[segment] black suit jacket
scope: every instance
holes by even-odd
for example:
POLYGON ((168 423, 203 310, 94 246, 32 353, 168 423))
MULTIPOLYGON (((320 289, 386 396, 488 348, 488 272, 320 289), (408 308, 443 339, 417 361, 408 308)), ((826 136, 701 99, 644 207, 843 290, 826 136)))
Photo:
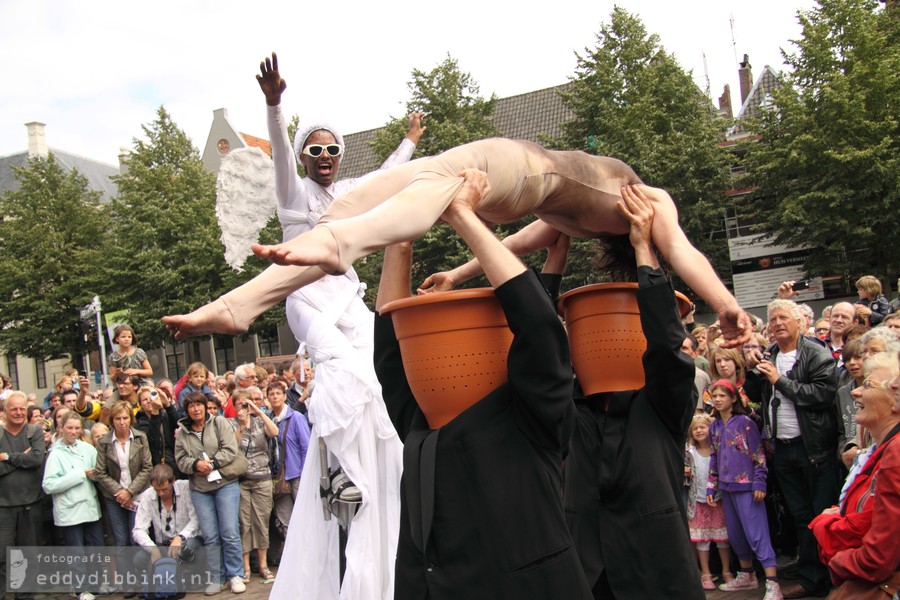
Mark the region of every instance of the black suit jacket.
POLYGON ((400 534, 396 562, 395 599, 457 599, 590 598, 590 593, 565 523, 562 501, 561 460, 573 428, 574 408, 571 392, 572 375, 565 333, 536 275, 528 270, 495 290, 514 336, 508 357, 509 380, 439 430, 430 430, 408 386, 390 318, 376 318, 376 367, 388 410, 404 446, 400 534))
POLYGON ((694 410, 694 363, 680 348, 686 333, 677 314, 673 289, 661 271, 640 267, 637 296, 642 326, 649 347, 643 356, 645 386, 639 390, 576 398, 578 408, 577 423, 565 469, 567 519, 590 586, 595 586, 605 569, 610 588, 618 600, 658 598, 705 599, 690 543, 683 497, 684 447, 687 429, 694 410), (606 399, 610 403, 605 411, 603 406, 606 399))

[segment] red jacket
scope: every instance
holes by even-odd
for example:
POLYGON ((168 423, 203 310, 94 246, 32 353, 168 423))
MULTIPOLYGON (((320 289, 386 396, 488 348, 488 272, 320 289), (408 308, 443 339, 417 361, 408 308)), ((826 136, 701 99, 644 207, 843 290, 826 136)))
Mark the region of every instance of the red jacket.
POLYGON ((821 560, 829 566, 833 582, 837 585, 848 579, 859 579, 876 583, 886 580, 900 567, 900 508, 900 441, 900 426, 894 428, 878 448, 849 488, 842 514, 821 514, 809 524, 819 544, 821 560))

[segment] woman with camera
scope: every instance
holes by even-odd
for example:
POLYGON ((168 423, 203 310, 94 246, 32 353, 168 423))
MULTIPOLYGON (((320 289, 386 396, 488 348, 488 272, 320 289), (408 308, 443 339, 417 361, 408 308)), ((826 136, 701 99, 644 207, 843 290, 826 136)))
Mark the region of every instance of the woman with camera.
POLYGON ((163 391, 150 387, 142 387, 138 393, 140 409, 135 416, 135 428, 146 434, 148 438, 152 465, 166 464, 173 468, 176 478, 184 477, 177 468, 174 449, 175 433, 178 426, 178 415, 174 403, 163 391))
POLYGON ((269 521, 273 507, 272 472, 269 465, 270 461, 269 441, 278 435, 278 427, 261 408, 263 400, 262 392, 257 386, 235 391, 232 397, 237 416, 233 419, 239 451, 248 459, 248 469, 240 481, 240 524, 243 553, 244 573, 243 582, 248 583, 250 578, 250 552, 256 548, 259 561, 259 572, 264 583, 271 583, 275 577, 267 567, 267 551, 269 547, 269 521))

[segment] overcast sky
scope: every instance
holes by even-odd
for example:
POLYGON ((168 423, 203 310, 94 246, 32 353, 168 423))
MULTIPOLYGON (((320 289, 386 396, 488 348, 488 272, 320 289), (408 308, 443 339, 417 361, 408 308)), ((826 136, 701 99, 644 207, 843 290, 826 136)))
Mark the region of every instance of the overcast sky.
MULTIPOLYGON (((331 121, 346 134, 376 127, 403 113, 412 69, 430 70, 450 54, 480 84, 482 95, 505 97, 565 83, 575 70, 575 53, 595 45, 595 35, 614 7, 611 0, 559 0, 518 3, 483 0, 458 0, 455 4, 401 0, 322 2, 159 0, 153 2, 34 0, 0 0, 0 157, 27 149, 26 121, 43 121, 49 146, 114 164, 121 146, 130 147, 162 104, 199 149, 205 145, 214 109, 227 107, 230 120, 240 131, 267 138, 263 97, 254 79, 260 60, 273 50, 278 52, 282 74, 289 84, 282 103, 286 114, 331 121)), ((734 106, 740 104, 736 62, 749 53, 755 79, 766 65, 782 70, 781 48, 792 49, 791 40, 801 36, 796 11, 814 6, 813 0, 688 0, 621 0, 618 4, 637 15, 705 89, 707 71, 713 98, 717 98, 726 83, 731 85, 734 106)))

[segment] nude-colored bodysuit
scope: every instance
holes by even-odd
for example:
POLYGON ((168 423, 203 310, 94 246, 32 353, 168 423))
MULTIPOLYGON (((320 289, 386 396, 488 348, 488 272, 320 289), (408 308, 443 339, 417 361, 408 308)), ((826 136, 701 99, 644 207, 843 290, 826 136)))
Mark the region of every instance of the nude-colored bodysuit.
MULTIPOLYGON (((551 151, 531 142, 493 138, 459 146, 434 157, 419 159, 378 174, 346 195, 334 201, 311 232, 303 236, 316 234, 317 229, 324 227, 330 231, 339 248, 339 272, 350 267, 353 261, 390 244, 417 239, 436 223, 464 182, 458 173, 467 168, 483 170, 487 175, 491 190, 480 203, 477 213, 485 220, 496 223, 510 223, 532 213, 561 232, 577 237, 597 237, 627 233, 630 225, 616 210, 622 186, 641 182, 633 170, 620 160, 589 155, 578 151, 551 151)), ((298 288, 320 278, 324 271, 317 267, 285 266, 273 265, 253 280, 222 297, 238 329, 244 329, 262 312, 298 288)))

